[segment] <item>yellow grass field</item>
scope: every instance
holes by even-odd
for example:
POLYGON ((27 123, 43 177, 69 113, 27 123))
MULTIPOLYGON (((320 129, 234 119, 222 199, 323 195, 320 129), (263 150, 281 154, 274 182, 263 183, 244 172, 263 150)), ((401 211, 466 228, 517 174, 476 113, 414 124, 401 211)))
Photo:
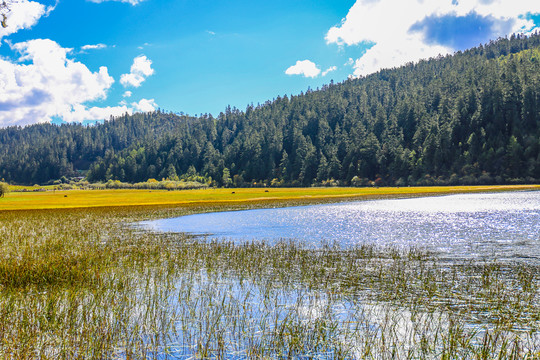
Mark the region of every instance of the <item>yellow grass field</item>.
POLYGON ((440 195, 454 193, 525 190, 540 190, 540 185, 513 185, 511 186, 465 186, 443 187, 414 187, 348 188, 342 187, 332 188, 264 188, 220 189, 188 190, 175 191, 157 190, 76 190, 29 192, 9 192, 4 198, 0 198, 0 211, 8 210, 54 209, 102 207, 119 206, 183 206, 208 204, 260 203, 276 201, 319 201, 333 199, 375 198, 379 197, 396 196, 440 195))

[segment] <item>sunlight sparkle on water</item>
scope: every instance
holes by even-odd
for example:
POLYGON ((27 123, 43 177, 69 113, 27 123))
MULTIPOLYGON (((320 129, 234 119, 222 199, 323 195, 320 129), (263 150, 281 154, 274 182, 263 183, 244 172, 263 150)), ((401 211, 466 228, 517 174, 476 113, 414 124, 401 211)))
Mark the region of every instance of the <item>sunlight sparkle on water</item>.
POLYGON ((406 199, 379 200, 271 209, 265 209, 201 214, 140 223, 144 228, 156 231, 184 232, 205 235, 207 239, 227 238, 239 243, 254 240, 264 240, 271 243, 283 239, 295 239, 315 247, 325 243, 337 242, 343 246, 351 246, 363 244, 374 244, 382 246, 416 247, 430 250, 451 258, 471 258, 540 261, 540 192, 536 191, 455 195, 406 199))

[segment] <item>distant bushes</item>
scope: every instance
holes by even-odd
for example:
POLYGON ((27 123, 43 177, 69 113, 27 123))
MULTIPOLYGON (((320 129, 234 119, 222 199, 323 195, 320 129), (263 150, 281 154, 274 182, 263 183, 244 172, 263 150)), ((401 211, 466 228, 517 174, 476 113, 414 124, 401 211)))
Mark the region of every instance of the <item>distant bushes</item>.
MULTIPOLYGON (((413 176, 397 178, 383 177, 378 175, 373 179, 355 176, 349 181, 332 179, 313 182, 310 187, 392 187, 419 186, 478 186, 510 184, 514 185, 529 184, 535 184, 539 181, 531 177, 505 179, 499 175, 495 176, 483 171, 479 176, 467 175, 460 176, 454 173, 450 177, 425 175, 417 180, 413 176)), ((66 183, 57 183, 41 186, 36 183, 33 187, 11 186, 11 191, 18 192, 34 192, 60 190, 80 190, 89 189, 93 190, 120 189, 178 190, 203 189, 221 187, 210 178, 197 176, 196 178, 166 179, 159 181, 155 179, 148 179, 147 181, 134 183, 122 182, 118 180, 109 180, 105 182, 91 183, 86 180, 70 180, 66 183)), ((291 187, 304 187, 299 181, 286 182, 275 177, 272 181, 246 182, 233 179, 231 186, 240 188, 291 187)), ((8 184, 0 182, 0 198, 9 191, 8 184)))
POLYGON ((402 177, 398 179, 385 178, 377 177, 374 181, 366 178, 353 177, 349 184, 340 183, 339 181, 324 181, 317 185, 324 186, 338 186, 343 185, 355 187, 364 187, 395 186, 399 187, 408 186, 472 186, 498 185, 509 184, 515 185, 528 184, 533 184, 538 183, 538 180, 530 177, 506 179, 499 175, 495 176, 483 171, 479 176, 467 175, 460 176, 454 173, 449 177, 440 176, 436 177, 429 174, 425 175, 419 179, 415 179, 412 175, 406 178, 402 177))
POLYGON ((208 183, 203 183, 195 181, 188 181, 180 180, 176 181, 170 180, 166 180, 158 181, 154 179, 150 179, 145 182, 133 183, 134 184, 122 182, 118 180, 110 180, 105 183, 99 183, 89 184, 87 188, 94 189, 144 189, 167 190, 179 190, 200 189, 204 189, 209 187, 208 183))
MULTIPOLYGON (((178 190, 201 189, 209 188, 212 184, 211 182, 201 182, 193 180, 171 180, 165 179, 161 181, 158 181, 154 179, 150 179, 144 182, 134 183, 128 183, 115 180, 110 180, 104 183, 90 183, 86 180, 74 181, 69 181, 69 183, 56 183, 53 185, 49 185, 41 186, 37 184, 32 187, 16 186, 13 187, 12 191, 19 192, 36 192, 62 190, 86 190, 123 189, 139 189, 172 190, 178 190)), ((8 184, 0 182, 0 197, 9 191, 8 184), (6 184, 3 188, 1 184, 6 184)))
POLYGON ((5 194, 9 192, 9 188, 7 183, 1 182, 0 183, 0 198, 5 196, 5 194))

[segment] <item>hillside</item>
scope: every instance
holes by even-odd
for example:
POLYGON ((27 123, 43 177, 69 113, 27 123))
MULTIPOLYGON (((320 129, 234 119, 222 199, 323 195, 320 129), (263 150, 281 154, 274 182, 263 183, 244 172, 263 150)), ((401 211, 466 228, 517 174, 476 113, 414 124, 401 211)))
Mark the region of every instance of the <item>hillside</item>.
POLYGON ((245 111, 228 108, 216 118, 206 115, 197 118, 160 112, 120 117, 95 126, 42 124, 21 128, 0 129, 0 179, 23 184, 43 183, 64 176, 68 177, 83 173, 92 181, 120 180, 130 182, 198 175, 213 179, 217 185, 245 186, 256 182, 277 185, 304 185, 321 184, 366 185, 375 181, 377 185, 481 184, 540 182, 540 35, 505 38, 464 52, 378 72, 369 76, 327 86, 295 96, 284 96, 257 106, 248 106, 245 111))

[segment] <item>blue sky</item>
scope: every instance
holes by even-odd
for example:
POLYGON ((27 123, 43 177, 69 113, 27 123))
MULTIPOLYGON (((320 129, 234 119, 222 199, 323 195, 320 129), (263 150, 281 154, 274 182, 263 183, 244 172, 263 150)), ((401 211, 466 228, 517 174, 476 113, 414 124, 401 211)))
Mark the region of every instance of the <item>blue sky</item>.
POLYGON ((157 109, 192 114, 211 113, 216 116, 229 105, 243 109, 250 103, 262 103, 283 94, 296 94, 310 87, 314 89, 332 81, 339 82, 350 76, 366 75, 384 67, 395 67, 407 62, 460 50, 515 32, 532 32, 539 23, 540 2, 497 0, 438 1, 431 5, 419 0, 307 1, 288 1, 126 0, 122 1, 84 0, 16 0, 7 16, 8 27, 0 30, 0 126, 19 125, 50 121, 93 121, 124 113, 157 109))

